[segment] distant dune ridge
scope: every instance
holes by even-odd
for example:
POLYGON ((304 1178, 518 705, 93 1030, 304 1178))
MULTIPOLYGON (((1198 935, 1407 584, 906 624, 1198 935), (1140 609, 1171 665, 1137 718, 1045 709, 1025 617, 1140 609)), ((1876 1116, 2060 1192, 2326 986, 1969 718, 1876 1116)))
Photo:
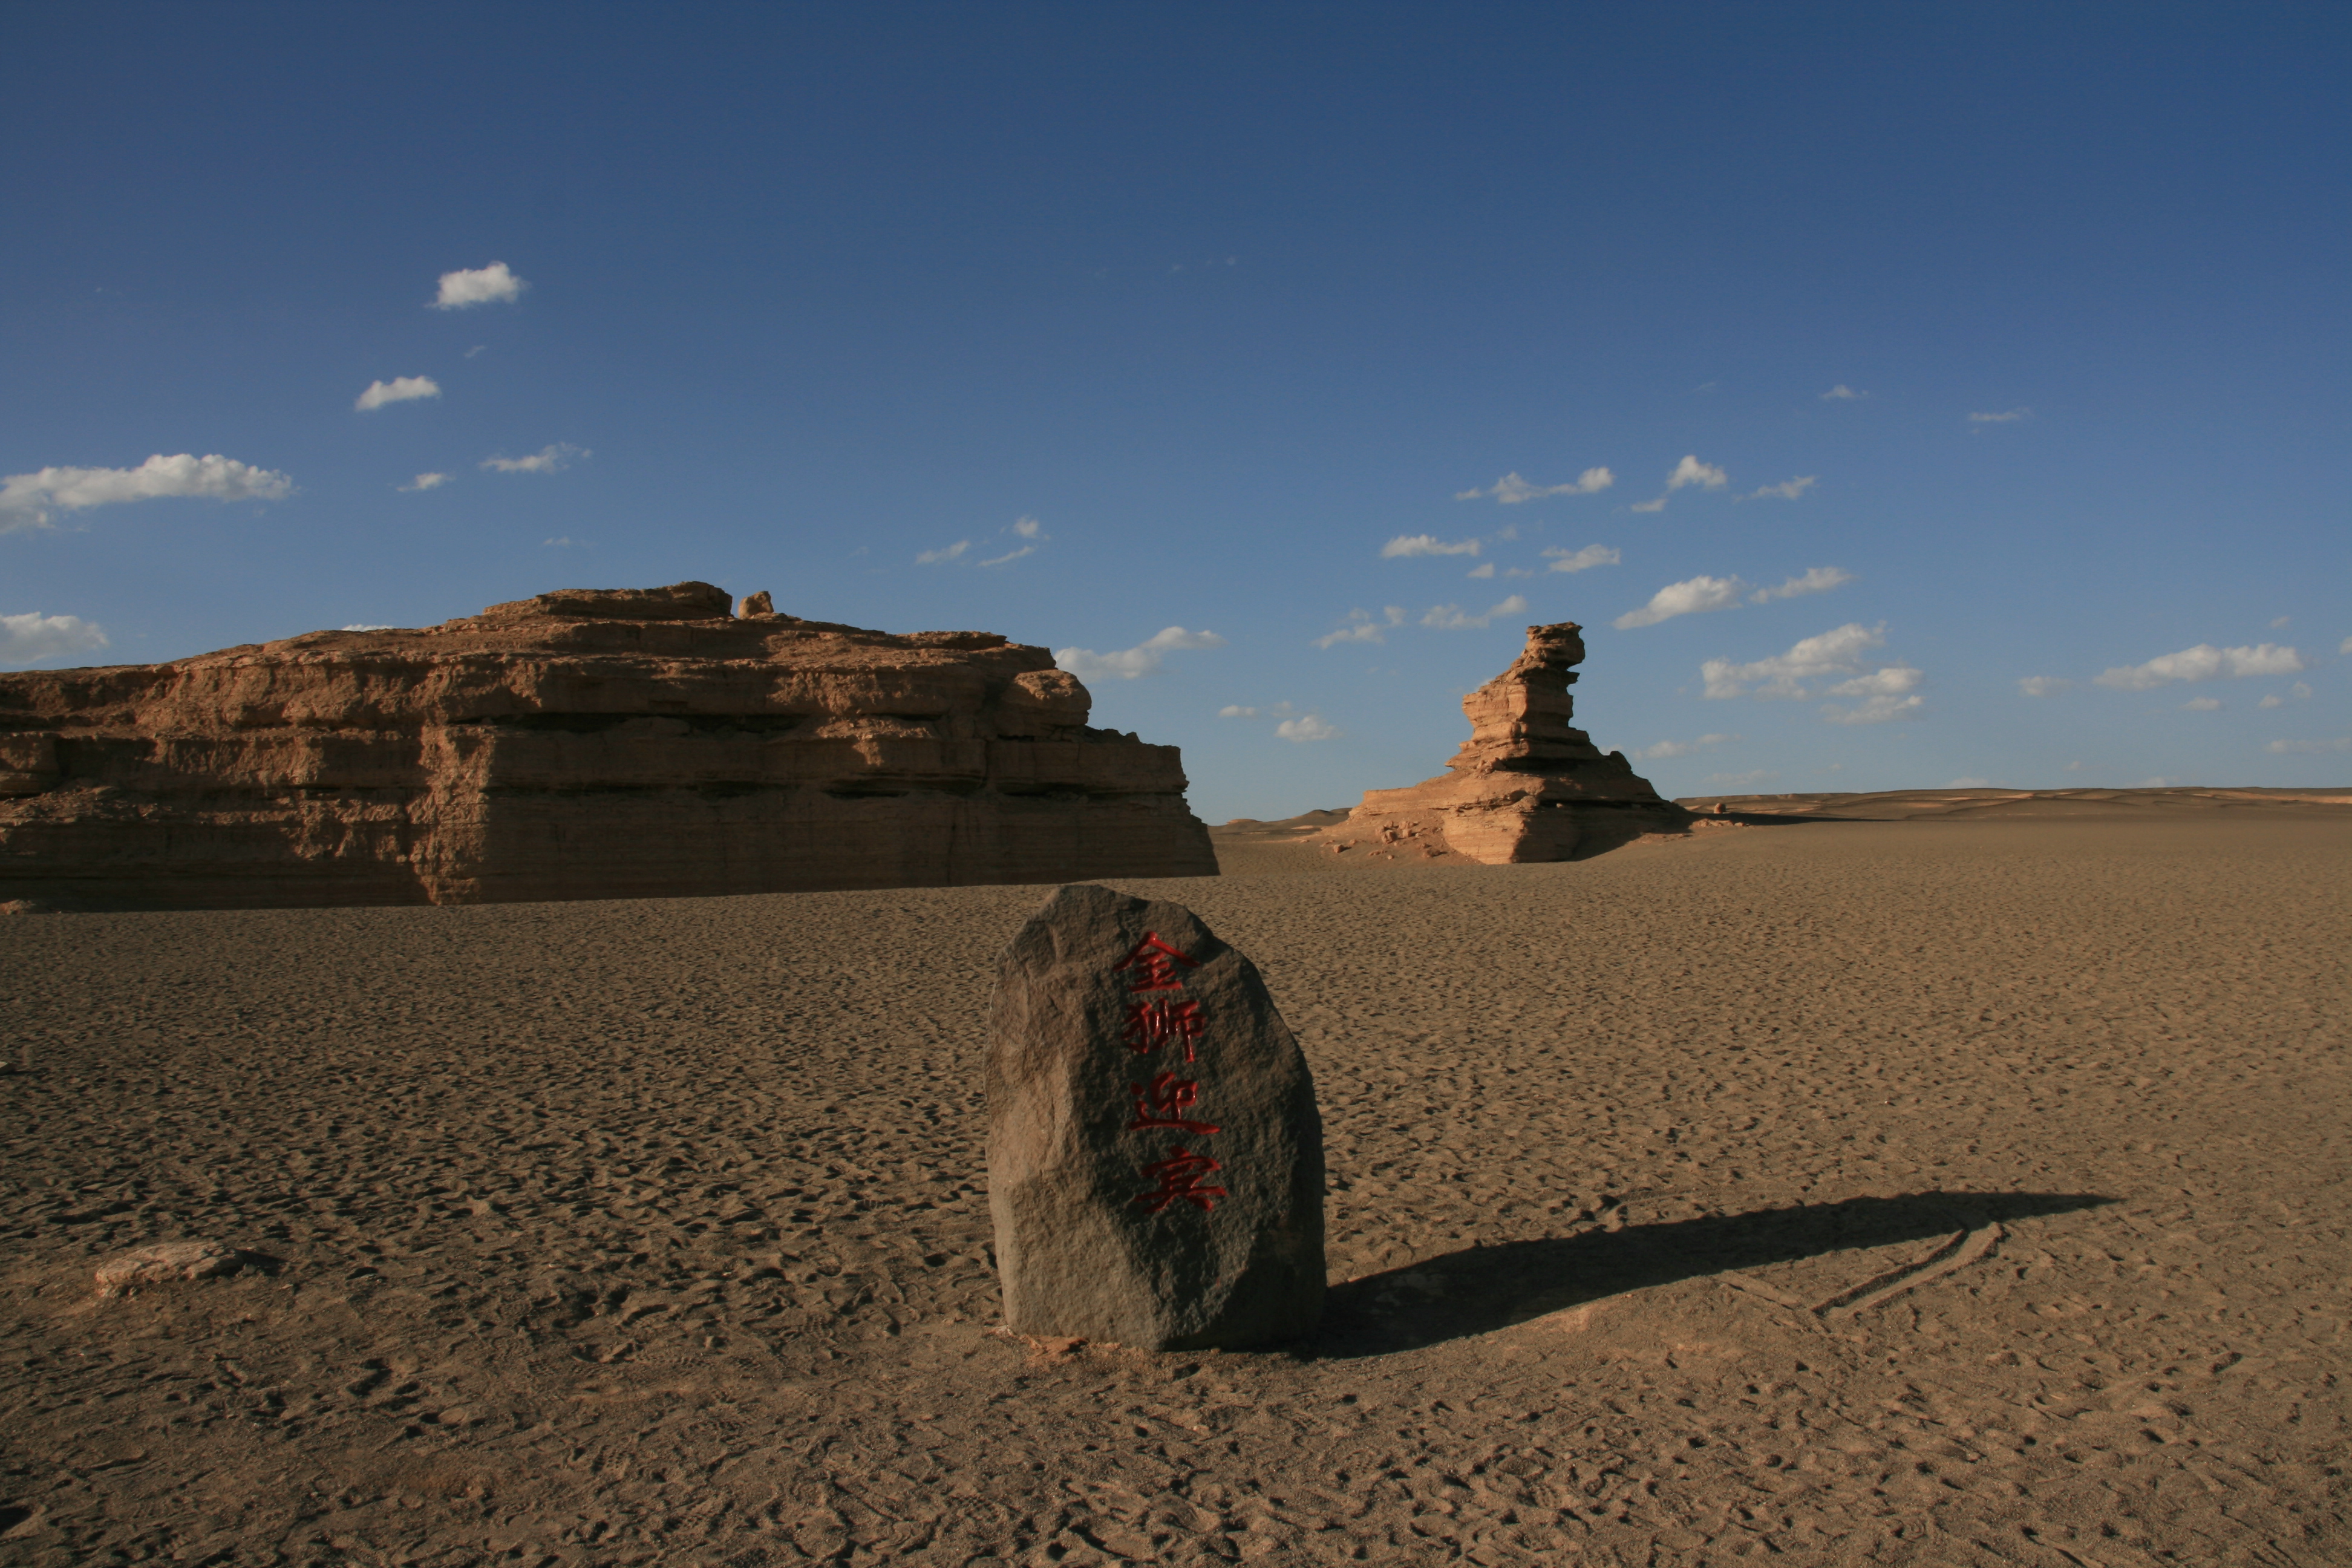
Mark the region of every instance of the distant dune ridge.
POLYGON ((691 581, 655 590, 560 590, 423 629, 327 630, 162 664, 0 675, 0 897, 79 907, 241 907, 496 902, 1214 874, 1206 830, 1186 807, 1179 751, 1087 725, 1091 695, 1045 650, 986 632, 885 633, 776 614, 762 593, 734 615, 724 589, 691 581))

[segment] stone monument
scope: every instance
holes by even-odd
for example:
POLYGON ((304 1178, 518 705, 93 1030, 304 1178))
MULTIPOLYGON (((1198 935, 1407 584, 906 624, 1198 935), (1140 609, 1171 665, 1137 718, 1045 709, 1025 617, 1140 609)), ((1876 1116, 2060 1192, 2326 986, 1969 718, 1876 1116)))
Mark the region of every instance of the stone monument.
POLYGON ((1309 1068, 1255 966, 1181 906, 1076 884, 1064 887, 1023 928, 1000 960, 987 1071, 991 1204, 1008 1329, 1022 1335, 1083 1338, 1156 1350, 1238 1348, 1297 1337, 1316 1326, 1325 1288, 1322 1133, 1309 1068))

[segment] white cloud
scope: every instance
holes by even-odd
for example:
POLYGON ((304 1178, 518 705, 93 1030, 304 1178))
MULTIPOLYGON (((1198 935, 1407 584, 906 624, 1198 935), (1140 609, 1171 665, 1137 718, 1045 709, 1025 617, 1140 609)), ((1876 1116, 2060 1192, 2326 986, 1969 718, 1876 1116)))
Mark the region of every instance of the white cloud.
POLYGON ((1495 617, 1519 615, 1528 609, 1528 600, 1515 594, 1479 615, 1467 614, 1457 605, 1434 605, 1423 616, 1421 625, 1433 628, 1450 630, 1485 628, 1495 617))
POLYGON ((1908 665, 1888 666, 1826 688, 1824 695, 1838 697, 1864 697, 1896 696, 1913 690, 1924 678, 1924 672, 1908 665))
POLYGON ((381 380, 373 381, 355 401, 357 411, 370 411, 392 403, 441 396, 441 387, 428 376, 402 376, 388 383, 381 380))
POLYGON ((2274 693, 2266 695, 2260 700, 2257 705, 2259 709, 2267 710, 2279 708, 2284 705, 2284 699, 2274 693))
POLYGON ((1612 624, 1619 629, 1629 629, 1654 625, 1676 616, 1734 608, 1749 585, 1735 575, 1722 578, 1703 575, 1660 588, 1644 607, 1621 615, 1612 624))
POLYGON ((554 443, 531 455, 519 458, 494 457, 483 460, 478 467, 487 469, 512 473, 550 473, 562 470, 572 459, 592 457, 592 451, 566 443, 554 443))
POLYGON ((1727 475, 1722 468, 1699 461, 1695 455, 1685 455, 1666 480, 1669 492, 1696 484, 1707 489, 1720 489, 1727 483, 1727 475))
POLYGON ((370 632, 394 629, 390 624, 348 624, 339 629, 345 632, 370 632))
POLYGON ((110 645, 101 626, 72 616, 48 616, 37 613, 0 616, 0 664, 28 664, 72 654, 99 650, 110 645))
POLYGON ((1801 576, 1791 576, 1777 587, 1759 589, 1749 595, 1750 602, 1760 603, 1822 593, 1832 590, 1854 580, 1853 574, 1834 566, 1811 568, 1801 576))
POLYGON ((1515 471, 1501 477, 1490 489, 1471 489, 1455 494, 1456 500, 1473 500, 1489 495, 1502 504, 1517 504, 1556 496, 1596 493, 1611 487, 1615 482, 1613 473, 1604 466, 1585 469, 1574 482, 1542 487, 1529 482, 1515 471))
POLYGON ((2339 655, 2352 655, 2352 637, 2347 637, 2337 649, 2339 655))
POLYGON ((1805 476, 1791 479, 1776 485, 1766 485, 1740 499, 1748 500, 1773 497, 1794 500, 1817 482, 1818 476, 1805 476))
POLYGON ((1573 552, 1561 548, 1546 549, 1541 553, 1552 563, 1547 570, 1559 573, 1575 573, 1603 565, 1613 565, 1621 563, 1622 555, 1620 550, 1595 543, 1573 552))
POLYGON ((2316 754, 2352 751, 2352 737, 2338 737, 2326 740, 2296 741, 2277 740, 2268 742, 2263 750, 2273 754, 2316 754))
POLYGON ((1637 513, 1654 513, 1663 511, 1665 504, 1665 497, 1662 495, 1650 501, 1633 504, 1629 510, 1637 513))
POLYGON ((1726 659, 1709 659, 1702 665, 1706 698, 1728 699, 1748 694, 1751 687, 1758 698, 1801 699, 1809 695, 1802 683, 1835 675, 1860 676, 1861 654, 1884 646, 1884 630, 1852 623, 1797 642, 1784 654, 1740 665, 1726 659))
POLYGON ((1156 671, 1167 652, 1224 647, 1226 639, 1210 631, 1192 632, 1172 625, 1134 647, 1105 654, 1075 647, 1055 650, 1057 667, 1084 679, 1136 679, 1156 671))
POLYGON ((2069 679, 2051 676, 2031 676, 2019 679, 2017 683, 2022 694, 2032 698, 2048 697, 2071 688, 2075 683, 2069 679))
POLYGON ((1034 544, 1024 544, 1003 555, 979 562, 979 565, 984 568, 1000 566, 1027 556, 1035 553, 1038 547, 1034 544))
POLYGON ((2283 615, 2273 618, 2268 623, 2271 629, 2284 629, 2291 624, 2292 616, 2283 615))
POLYGON ((425 472, 417 474, 411 484, 397 487, 404 493, 431 490, 450 482, 452 476, 443 472, 425 472))
POLYGON ((1385 630, 1404 624, 1406 613, 1402 606, 1391 605, 1383 607, 1384 619, 1375 619, 1360 608, 1349 611, 1350 624, 1317 639, 1315 645, 1319 648, 1327 648, 1339 643, 1353 642, 1383 644, 1385 630))
POLYGON ((2022 406, 2007 411, 1989 413, 1981 412, 1971 412, 1968 417, 1970 422, 1978 425, 2002 424, 2020 421, 2031 417, 2032 411, 2028 407, 2022 406))
POLYGON ((1874 697, 1852 708, 1842 708, 1830 704, 1822 705, 1822 713, 1825 721, 1848 725, 1874 724, 1895 720, 1917 717, 1925 700, 1917 695, 1904 697, 1883 695, 1874 697))
POLYGON ((1278 737, 1291 742, 1304 743, 1338 738, 1344 732, 1321 720, 1315 714, 1309 713, 1297 718, 1285 721, 1277 725, 1276 732, 1278 737))
POLYGON ((1738 736, 1724 733, 1709 733, 1690 742, 1664 741, 1633 752, 1631 755, 1637 760, 1659 760, 1683 756, 1738 740, 1738 736))
POLYGON ((591 546, 591 542, 575 540, 569 536, 559 536, 545 539, 542 542, 543 547, 572 548, 586 548, 591 546))
POLYGON ((1019 538, 1040 542, 1048 541, 1052 537, 1044 531, 1040 521, 1034 517, 1024 515, 1011 525, 1011 531, 1019 538))
POLYGON ((1228 705, 1220 709, 1218 715, 1221 718, 1257 718, 1261 710, 1255 707, 1237 705, 1228 705))
POLYGON ((2180 705, 2184 710, 2194 711, 2212 711, 2221 710, 2224 705, 2220 699, 2210 697, 2198 697, 2180 705))
POLYGON ((525 280, 514 275, 503 261, 492 261, 488 267, 475 269, 460 269, 442 274, 438 280, 438 293, 431 308, 447 310, 470 307, 487 303, 513 301, 530 286, 525 280))
POLYGON ((2298 673, 2305 668, 2294 648, 2265 643, 2258 646, 2220 648, 2207 643, 2154 658, 2139 666, 2111 668, 2095 679, 2099 685, 2138 691, 2173 681, 2191 681, 2298 673))
POLYGON ((91 468, 52 467, 0 479, 0 533, 47 525, 50 508, 70 511, 112 503, 179 497, 206 498, 221 500, 276 500, 293 493, 289 477, 214 454, 200 458, 185 453, 173 456, 152 455, 137 468, 91 468))
POLYGON ((1495 563, 1489 562, 1481 564, 1465 574, 1468 579, 1493 579, 1496 574, 1496 568, 1495 563))
POLYGON ((1822 400, 1828 401, 1859 400, 1867 398, 1872 395, 1865 391, 1857 391, 1843 384, 1840 384, 1820 395, 1822 400))
POLYGON ((965 554, 971 547, 969 540, 958 542, 949 546, 919 553, 915 560, 918 564, 936 564, 956 561, 965 554))
POLYGON ((1412 536, 1397 536, 1384 545, 1380 553, 1382 559, 1423 556, 1478 555, 1482 548, 1480 541, 1475 538, 1450 543, 1443 542, 1428 533, 1412 536))

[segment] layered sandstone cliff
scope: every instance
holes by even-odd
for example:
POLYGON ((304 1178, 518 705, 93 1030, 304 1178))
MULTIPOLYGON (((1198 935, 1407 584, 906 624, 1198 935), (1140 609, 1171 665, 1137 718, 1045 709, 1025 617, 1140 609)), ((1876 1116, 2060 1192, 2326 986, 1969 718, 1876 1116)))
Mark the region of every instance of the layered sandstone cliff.
POLYGON ((1044 650, 977 631, 887 634, 773 614, 760 594, 736 616, 722 589, 693 582, 660 590, 560 591, 420 630, 327 631, 163 664, 0 675, 0 896, 75 907, 215 907, 512 901, 1214 874, 1206 829, 1187 809, 1178 750, 1087 726, 1090 695, 1044 650))
POLYGON ((1334 847, 1460 855, 1484 864, 1565 860, 1612 848, 1644 832, 1680 831, 1690 814, 1659 796, 1619 752, 1601 752, 1586 733, 1572 727, 1574 670, 1586 653, 1577 623, 1529 626, 1526 649, 1507 670, 1466 696, 1463 705, 1474 731, 1442 775, 1406 789, 1368 791, 1361 805, 1318 837, 1334 847))

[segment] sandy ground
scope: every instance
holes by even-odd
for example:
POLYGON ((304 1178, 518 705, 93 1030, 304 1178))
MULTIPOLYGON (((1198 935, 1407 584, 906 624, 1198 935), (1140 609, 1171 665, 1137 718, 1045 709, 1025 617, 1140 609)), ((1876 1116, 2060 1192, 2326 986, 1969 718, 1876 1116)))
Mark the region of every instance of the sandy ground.
POLYGON ((0 1006, 11 1055, 1 1179, 0 1562, 396 1563, 1329 1563, 2314 1564, 2347 1562, 2347 1051, 2352 822, 2324 817, 1832 823, 1738 830, 1558 866, 1339 874, 1294 844, 1228 836, 1225 878, 1120 886, 1184 900, 1259 962, 1316 1067, 1329 1136, 1332 1296, 1324 1331, 1282 1352, 1171 1355, 1035 1347, 995 1335, 978 1085, 992 959, 1046 889, 999 888, 479 909, 26 916, 0 920, 0 1006), (215 1237, 268 1258, 266 1269, 100 1302, 92 1268, 126 1246, 215 1237))

